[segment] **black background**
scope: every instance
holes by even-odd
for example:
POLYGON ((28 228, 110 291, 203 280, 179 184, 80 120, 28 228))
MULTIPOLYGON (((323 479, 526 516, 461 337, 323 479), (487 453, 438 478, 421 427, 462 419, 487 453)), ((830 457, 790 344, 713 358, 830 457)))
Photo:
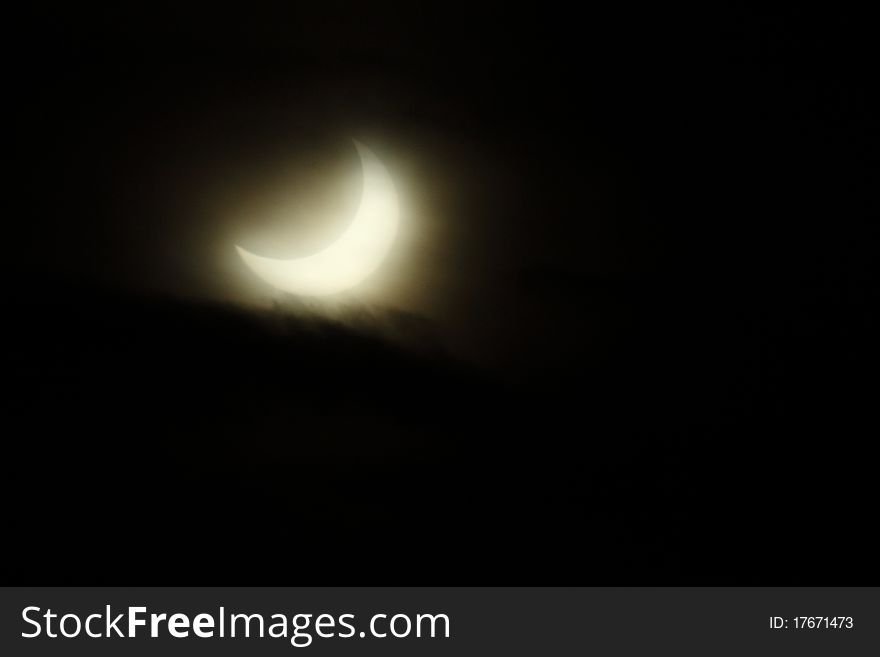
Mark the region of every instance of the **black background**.
POLYGON ((12 172, 6 197, 4 430, 6 579, 14 582, 141 583, 437 582, 460 583, 859 583, 873 578, 871 448, 876 432, 876 287, 868 269, 876 247, 876 107, 869 93, 873 40, 866 17, 831 10, 772 12, 733 7, 561 7, 380 2, 261 5, 130 4, 120 7, 45 7, 16 14, 10 22, 12 172), (353 125, 379 135, 429 133, 466 142, 486 158, 461 176, 482 182, 501 170, 516 188, 461 192, 477 226, 451 271, 478 258, 501 272, 476 301, 447 311, 456 317, 486 316, 472 337, 491 354, 480 364, 457 357, 431 319, 393 308, 384 310, 419 349, 346 323, 302 313, 275 318, 199 298, 198 264, 154 254, 187 233, 187 190, 218 156, 256 164, 285 120, 302 130, 329 111, 318 131, 353 125), (493 199, 509 194, 516 200, 499 215, 493 199), (294 110, 310 94, 322 100, 294 110))

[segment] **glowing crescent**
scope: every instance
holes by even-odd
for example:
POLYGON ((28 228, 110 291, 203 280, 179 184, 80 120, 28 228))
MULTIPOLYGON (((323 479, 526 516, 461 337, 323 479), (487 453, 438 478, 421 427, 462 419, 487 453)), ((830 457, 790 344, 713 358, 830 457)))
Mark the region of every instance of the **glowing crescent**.
POLYGON ((363 182, 360 206, 350 226, 342 236, 327 248, 311 256, 286 260, 258 256, 236 245, 238 253, 250 269, 266 282, 281 290, 299 295, 329 295, 346 290, 360 283, 377 269, 388 253, 397 232, 399 216, 398 200, 395 188, 387 170, 371 151, 361 143, 354 141, 362 162, 363 182))

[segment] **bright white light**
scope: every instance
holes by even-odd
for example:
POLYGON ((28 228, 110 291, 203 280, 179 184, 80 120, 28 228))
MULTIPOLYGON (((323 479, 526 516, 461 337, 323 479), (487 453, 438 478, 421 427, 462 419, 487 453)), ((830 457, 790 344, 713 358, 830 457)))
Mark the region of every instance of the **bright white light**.
POLYGON ((280 290, 299 295, 322 296, 342 292, 359 284, 377 269, 388 253, 397 233, 399 218, 399 208, 396 190, 387 170, 371 151, 362 144, 354 141, 362 162, 363 176, 363 188, 360 206, 349 228, 337 241, 319 253, 302 258, 286 260, 261 257, 236 245, 237 251, 246 264, 263 280, 280 290))

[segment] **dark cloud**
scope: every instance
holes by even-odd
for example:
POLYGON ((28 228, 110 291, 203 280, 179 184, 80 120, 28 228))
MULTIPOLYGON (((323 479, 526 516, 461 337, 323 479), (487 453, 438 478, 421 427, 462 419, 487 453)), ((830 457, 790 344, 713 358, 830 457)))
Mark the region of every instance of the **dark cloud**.
MULTIPOLYGON (((465 540, 476 555, 506 549, 511 543, 538 544, 552 535, 564 544, 579 535, 585 521, 604 537, 588 552, 607 557, 631 540, 598 500, 630 485, 604 472, 633 457, 632 431, 624 427, 619 445, 597 435, 610 430, 612 418, 596 399, 584 405, 576 396, 602 393, 597 381, 584 381, 575 394, 561 379, 516 387, 454 360, 435 347, 424 319, 376 312, 342 321, 321 319, 286 308, 254 313, 228 307, 86 292, 71 295, 76 303, 21 303, 14 308, 7 371, 16 382, 9 418, 18 429, 5 446, 9 463, 30 464, 12 473, 13 488, 27 486, 32 499, 11 520, 21 538, 16 558, 29 562, 56 533, 85 531, 82 546, 53 561, 52 572, 61 574, 79 558, 89 570, 102 564, 149 576, 165 562, 154 554, 147 562, 123 563, 93 549, 98 544, 125 544, 127 555, 145 555, 166 540, 212 564, 242 558, 226 572, 265 572, 252 558, 291 556, 325 564, 359 546, 346 571, 368 558, 400 573, 417 558, 447 560, 436 567, 453 574, 465 540), (46 505, 66 509, 50 526, 32 511, 46 505), (108 520, 90 523, 92 512, 108 520)), ((568 553, 588 548, 580 538, 560 549, 568 553)), ((634 465, 640 478, 655 476, 643 463, 634 465)), ((662 556, 645 567, 662 570, 669 567, 662 556)))
MULTIPOLYGON (((321 318, 293 303, 265 311, 76 289, 53 301, 21 300, 8 306, 6 376, 15 384, 5 398, 7 483, 21 501, 8 517, 13 543, 9 577, 22 582, 37 562, 43 576, 110 581, 119 574, 153 578, 192 558, 207 573, 221 570, 235 581, 273 578, 278 563, 294 561, 352 577, 374 568, 398 577, 428 559, 438 577, 478 571, 493 580, 517 569, 523 552, 554 557, 535 566, 544 576, 594 581, 704 581, 720 551, 734 548, 742 559, 725 567, 728 576, 743 582, 762 575, 754 534, 791 548, 807 530, 779 520, 772 504, 795 481, 807 482, 815 427, 847 427, 830 414, 854 388, 846 385, 832 398, 821 379, 834 373, 838 358, 807 360, 811 340, 832 338, 833 325, 785 331, 787 312, 742 322, 716 302, 692 309, 643 281, 602 281, 554 271, 530 271, 520 277, 535 314, 555 313, 548 330, 522 330, 528 353, 544 353, 543 366, 518 377, 465 364, 438 345, 430 321, 372 308, 350 311, 340 319, 321 318), (571 317, 616 316, 595 306, 627 306, 624 318, 604 339, 565 349, 568 361, 546 357, 574 338, 566 333, 571 317), (79 540, 56 552, 56 541, 75 535, 79 540), (540 291, 551 286, 558 301, 540 291)), ((822 457, 825 464, 847 464, 853 452, 822 457)), ((846 494, 859 495, 860 477, 847 478, 846 494)), ((818 307, 799 311, 804 322, 817 317, 818 307)), ((826 470, 826 481, 844 482, 826 470)))

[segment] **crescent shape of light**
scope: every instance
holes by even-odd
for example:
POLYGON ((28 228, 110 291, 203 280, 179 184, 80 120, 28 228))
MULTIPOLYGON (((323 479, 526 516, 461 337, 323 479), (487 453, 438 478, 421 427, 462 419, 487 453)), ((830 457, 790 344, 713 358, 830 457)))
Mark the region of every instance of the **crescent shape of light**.
POLYGON ((310 256, 288 260, 263 257, 252 253, 236 245, 236 249, 247 266, 266 282, 279 289, 293 294, 318 296, 338 293, 358 285, 377 269, 388 253, 397 232, 399 217, 398 199, 395 188, 387 170, 371 151, 361 143, 354 141, 362 162, 363 184, 360 206, 352 222, 344 234, 326 249, 310 256))

